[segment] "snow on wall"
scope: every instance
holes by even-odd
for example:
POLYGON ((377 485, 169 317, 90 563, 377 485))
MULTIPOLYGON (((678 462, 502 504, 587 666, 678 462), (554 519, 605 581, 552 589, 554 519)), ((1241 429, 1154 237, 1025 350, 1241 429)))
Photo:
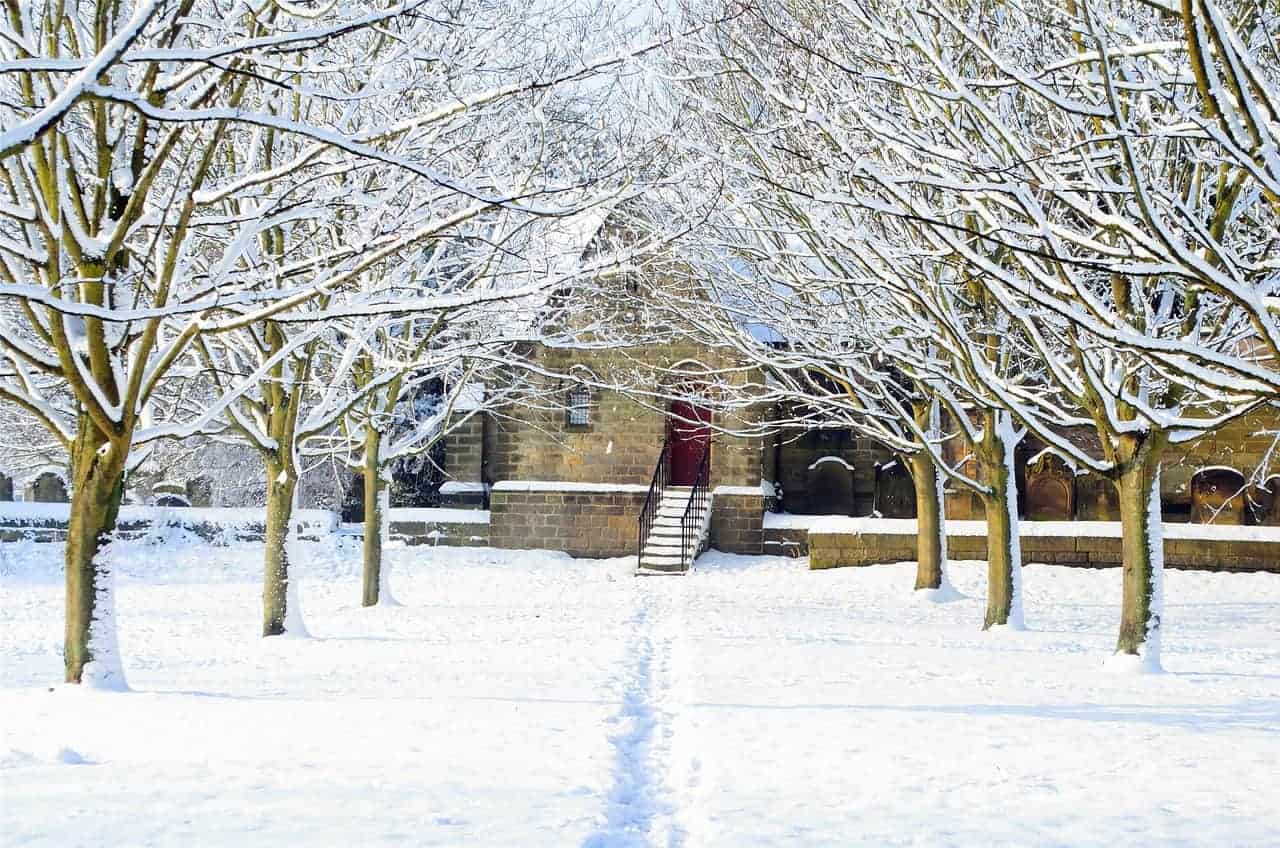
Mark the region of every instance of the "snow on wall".
POLYGON ((480 482, 446 481, 440 486, 439 491, 442 495, 469 493, 481 493, 485 492, 487 488, 486 484, 480 482))
POLYGON ((833 456, 826 456, 816 459, 813 463, 809 465, 807 470, 813 470, 822 464, 829 463, 836 463, 841 465, 850 471, 855 471, 854 466, 849 463, 840 457, 831 455, 833 456))
POLYGON ((809 514, 804 515, 787 513, 765 513, 764 518, 764 529, 796 529, 809 530, 818 522, 827 518, 844 518, 848 516, 839 515, 809 514))
POLYGON ((460 524, 487 524, 490 520, 490 512, 486 510, 479 510, 448 508, 392 508, 387 511, 388 521, 392 523, 403 522, 447 523, 460 524))
MULTIPOLYGON (((640 484, 621 484, 581 483, 557 481, 524 481, 514 480, 495 483, 492 487, 492 492, 609 492, 644 493, 649 491, 649 486, 640 484)), ((759 493, 758 489, 753 488, 751 493, 759 493)))
POLYGON ((453 406, 454 412, 472 412, 483 408, 485 400, 487 386, 483 383, 469 383, 460 389, 453 406))
MULTIPOLYGON (((265 511, 260 508, 200 508, 178 507, 123 506, 120 510, 117 524, 148 523, 152 522, 190 525, 203 523, 229 527, 265 523, 265 511)), ((67 523, 70 516, 70 503, 0 502, 0 526, 20 526, 36 523, 67 523)), ((295 512, 295 519, 306 532, 332 532, 337 526, 337 515, 331 511, 316 509, 300 509, 295 512)))
MULTIPOLYGON (((879 534, 916 535, 917 528, 915 519, 858 518, 839 516, 766 516, 766 526, 787 526, 782 524, 769 524, 770 521, 794 520, 792 527, 807 525, 813 534, 879 534)), ((1280 543, 1280 527, 1263 527, 1212 525, 1164 522, 1163 526, 1165 539, 1220 541, 1255 541, 1280 543)), ((1029 537, 1073 536, 1081 537, 1122 538, 1121 522, 1079 521, 1019 521, 1020 536, 1029 537)), ((986 521, 963 521, 951 520, 946 523, 948 536, 987 536, 986 521)))

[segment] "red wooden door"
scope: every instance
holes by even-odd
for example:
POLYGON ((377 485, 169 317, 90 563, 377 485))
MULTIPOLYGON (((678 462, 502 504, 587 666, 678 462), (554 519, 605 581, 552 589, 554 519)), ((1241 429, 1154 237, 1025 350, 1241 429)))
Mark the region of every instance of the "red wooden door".
POLYGON ((672 402, 669 424, 671 431, 671 485, 689 486, 695 483, 700 462, 711 441, 710 411, 683 401, 672 402))

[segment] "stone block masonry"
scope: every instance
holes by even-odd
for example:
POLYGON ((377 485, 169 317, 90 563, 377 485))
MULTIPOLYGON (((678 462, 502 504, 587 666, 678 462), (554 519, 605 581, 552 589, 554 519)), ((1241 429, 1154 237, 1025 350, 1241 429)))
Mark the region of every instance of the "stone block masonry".
MULTIPOLYGON (((642 485, 585 484, 511 481, 495 485, 490 498, 490 543, 496 548, 561 550, 578 557, 606 557, 629 556, 637 554, 638 519, 649 490, 642 485)), ((755 487, 728 488, 713 491, 709 546, 729 553, 754 554, 763 553, 763 494, 755 487)))
POLYGON ((504 482, 495 485, 490 496, 490 543, 493 547, 511 549, 545 549, 563 551, 573 556, 599 558, 636 555, 637 551, 638 518, 649 489, 639 485, 579 484, 548 482, 504 482))
POLYGON ((809 554, 807 529, 779 527, 770 527, 766 525, 763 531, 763 552, 767 555, 775 556, 802 557, 809 554))
POLYGON ((710 536, 710 546, 724 552, 751 555, 758 555, 764 552, 764 496, 758 487, 721 487, 713 491, 710 536))
POLYGON ((481 547, 489 545, 489 513, 481 510, 463 509, 393 509, 389 517, 389 534, 391 538, 411 546, 422 545, 451 547, 481 547))
POLYGON ((478 507, 482 505, 484 493, 482 478, 485 433, 484 416, 477 414, 454 424, 445 439, 445 460, 444 469, 446 482, 441 488, 441 504, 453 507, 478 507))
MULTIPOLYGON (((1222 571, 1280 571, 1280 528, 1235 528, 1180 524, 1165 524, 1164 561, 1168 568, 1222 571)), ((870 565, 914 560, 916 556, 915 521, 822 519, 810 529, 808 544, 811 569, 870 565)), ((1055 564, 1089 567, 1115 567, 1121 565, 1120 525, 1116 522, 1022 522, 1021 545, 1024 563, 1055 564)), ((985 522, 948 521, 948 551, 950 560, 986 560, 985 522)))

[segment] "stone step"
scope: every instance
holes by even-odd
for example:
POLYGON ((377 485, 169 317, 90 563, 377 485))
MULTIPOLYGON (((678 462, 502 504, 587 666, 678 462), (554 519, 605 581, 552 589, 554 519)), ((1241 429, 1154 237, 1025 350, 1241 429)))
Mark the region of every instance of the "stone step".
MULTIPOLYGON (((658 517, 671 517, 680 518, 686 513, 686 507, 660 507, 655 515, 658 517)), ((695 509, 692 514, 699 515, 704 515, 708 510, 707 506, 700 509, 695 509)))
MULTIPOLYGON (((673 546, 651 545, 646 545, 641 555, 641 561, 652 557, 665 558, 673 557, 678 559, 681 555, 681 546, 677 544, 673 546)), ((692 545, 688 546, 691 552, 692 545)))
POLYGON ((636 576, 682 575, 688 570, 682 566, 673 567, 666 565, 651 566, 642 564, 637 569, 636 576))
MULTIPOLYGON (((668 518, 655 520, 651 527, 655 529, 660 528, 665 529, 669 529, 673 528, 678 529, 682 527, 684 523, 680 516, 675 518, 668 518)), ((694 515, 692 518, 692 523, 695 530, 701 525, 703 516, 694 515)))
MULTIPOLYGON (((652 526, 649 532, 649 536, 658 535, 681 535, 683 526, 679 520, 674 522, 662 524, 656 523, 652 526)), ((695 520, 692 530, 696 535, 702 522, 695 520)))
POLYGON ((687 571, 699 542, 696 538, 690 540, 687 547, 683 539, 685 515, 689 513, 695 533, 705 526, 705 520, 711 508, 709 496, 698 508, 690 510, 692 487, 668 486, 662 493, 653 515, 653 521, 639 556, 637 575, 682 574, 687 571))
POLYGON ((645 568, 662 568, 667 567, 684 568, 684 558, 677 556, 669 556, 647 555, 640 558, 640 567, 645 568))

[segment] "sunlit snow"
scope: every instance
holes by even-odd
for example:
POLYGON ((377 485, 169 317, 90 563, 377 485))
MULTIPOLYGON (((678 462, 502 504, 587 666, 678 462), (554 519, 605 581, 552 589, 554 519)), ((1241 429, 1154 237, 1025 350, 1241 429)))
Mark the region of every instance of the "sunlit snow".
POLYGON ((392 547, 391 582, 404 606, 361 609, 358 550, 300 541, 296 566, 310 639, 260 638, 261 548, 134 544, 121 563, 116 595, 120 645, 131 693, 100 692, 61 686, 61 546, 17 543, 0 546, 4 620, 0 640, 0 829, 6 844, 393 845, 703 845, 1275 844, 1280 831, 1275 772, 1280 750, 1280 574, 1168 573, 1163 675, 1115 676, 1102 669, 1114 644, 1120 571, 1028 566, 1024 584, 1030 632, 982 633, 985 564, 967 562, 949 570, 962 599, 925 604, 913 596, 911 565, 808 572, 804 560, 706 555, 687 578, 634 578, 632 560, 574 560, 556 553, 392 547))

